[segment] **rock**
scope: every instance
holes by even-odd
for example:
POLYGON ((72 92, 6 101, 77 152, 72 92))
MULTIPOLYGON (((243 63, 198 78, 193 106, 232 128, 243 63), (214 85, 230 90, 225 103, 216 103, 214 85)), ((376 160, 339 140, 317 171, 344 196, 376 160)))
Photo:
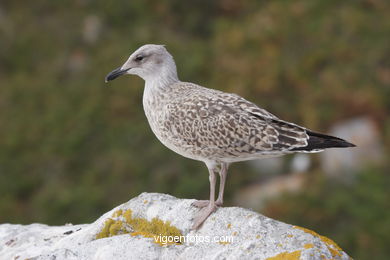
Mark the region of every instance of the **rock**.
POLYGON ((6 224, 0 225, 0 259, 7 259, 107 259, 248 259, 349 259, 348 255, 344 252, 331 240, 306 229, 277 221, 266 217, 250 210, 235 207, 225 208, 219 208, 204 224, 198 231, 191 231, 192 217, 200 210, 190 205, 195 200, 185 199, 178 199, 169 195, 152 193, 143 193, 138 196, 106 213, 91 224, 55 226, 49 226, 41 224, 22 225, 6 224), (181 239, 181 243, 176 243, 172 240, 166 241, 166 234, 177 236, 177 242, 181 239), (160 236, 153 237, 153 233, 160 236))
POLYGON ((354 143, 357 147, 346 149, 328 149, 320 154, 321 160, 321 166, 324 172, 329 176, 335 176, 340 177, 340 173, 342 173, 344 177, 350 178, 354 173, 362 169, 365 165, 375 163, 381 162, 384 156, 383 147, 380 137, 378 128, 374 122, 368 117, 360 117, 362 118, 357 118, 335 125, 328 134, 340 137, 354 143))

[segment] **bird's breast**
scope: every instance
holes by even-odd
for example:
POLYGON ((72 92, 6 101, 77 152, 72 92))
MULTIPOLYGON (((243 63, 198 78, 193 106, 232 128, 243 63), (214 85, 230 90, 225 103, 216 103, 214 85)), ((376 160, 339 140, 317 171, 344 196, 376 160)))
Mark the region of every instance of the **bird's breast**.
POLYGON ((192 159, 199 160, 203 160, 200 153, 194 151, 194 144, 190 140, 190 138, 186 138, 183 134, 183 129, 179 126, 180 122, 176 121, 179 120, 174 116, 169 108, 170 104, 169 100, 165 100, 154 97, 148 97, 143 100, 144 111, 151 129, 160 142, 173 151, 185 157, 192 159))

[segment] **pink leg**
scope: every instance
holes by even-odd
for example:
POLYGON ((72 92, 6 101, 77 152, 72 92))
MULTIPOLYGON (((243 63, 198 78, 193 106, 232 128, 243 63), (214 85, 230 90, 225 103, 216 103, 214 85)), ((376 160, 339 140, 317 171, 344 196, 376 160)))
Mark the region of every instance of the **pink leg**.
POLYGON ((219 173, 220 177, 220 182, 219 193, 218 198, 215 205, 222 206, 223 202, 224 190, 226 179, 228 168, 229 164, 227 163, 222 163, 221 165, 221 169, 219 173))
POLYGON ((215 211, 217 207, 215 203, 215 192, 216 178, 215 173, 213 169, 208 167, 209 169, 210 192, 210 199, 208 204, 207 207, 202 208, 202 209, 197 215, 194 220, 194 225, 193 223, 192 229, 198 229, 209 216, 209 215, 215 211))
MULTIPOLYGON (((221 168, 219 173, 220 179, 219 193, 218 198, 215 203, 218 206, 222 206, 223 204, 224 187, 225 185, 228 168, 229 164, 227 163, 221 163, 221 168)), ((199 201, 195 201, 192 205, 199 208, 207 207, 208 206, 210 201, 208 200, 197 200, 199 201)))

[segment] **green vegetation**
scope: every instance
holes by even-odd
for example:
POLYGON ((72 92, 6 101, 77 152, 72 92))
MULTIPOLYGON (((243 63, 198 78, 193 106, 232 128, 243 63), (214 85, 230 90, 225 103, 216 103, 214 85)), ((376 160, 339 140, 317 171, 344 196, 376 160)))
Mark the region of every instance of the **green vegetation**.
MULTIPOLYGON (((390 146, 390 2, 385 0, 231 1, 227 0, 211 1, 127 1, 42 1, 3 0, 0 6, 0 222, 62 224, 66 222, 81 223, 93 221, 104 212, 144 191, 168 193, 179 197, 206 198, 208 193, 207 171, 202 164, 178 156, 160 144, 149 129, 142 108, 143 81, 135 77, 124 77, 108 85, 104 83, 105 74, 123 63, 127 55, 144 43, 164 43, 178 62, 179 77, 183 80, 239 94, 263 106, 282 118, 319 130, 329 128, 333 123, 356 116, 368 115, 378 123, 385 148, 390 146)), ((390 253, 387 247, 390 231, 388 199, 388 165, 365 169, 355 182, 346 187, 333 181, 313 181, 308 192, 277 203, 279 210, 269 211, 273 217, 310 228, 333 239, 355 259, 385 259, 390 253)), ((258 179, 259 174, 245 164, 232 166, 227 185, 227 203, 239 188, 258 179)), ((312 172, 320 172, 316 165, 312 172)))

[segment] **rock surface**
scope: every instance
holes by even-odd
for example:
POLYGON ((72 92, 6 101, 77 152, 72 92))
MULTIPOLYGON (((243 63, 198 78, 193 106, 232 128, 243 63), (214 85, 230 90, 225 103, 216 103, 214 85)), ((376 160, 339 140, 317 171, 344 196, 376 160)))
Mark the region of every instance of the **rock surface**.
POLYGON ((6 224, 0 225, 0 259, 123 259, 272 259, 349 259, 348 255, 344 252, 331 240, 307 229, 283 223, 266 217, 250 210, 235 207, 219 208, 203 225, 198 231, 191 231, 192 219, 199 209, 190 205, 195 200, 185 199, 178 199, 169 195, 152 193, 143 193, 138 196, 106 213, 91 224, 55 226, 49 226, 41 224, 22 225, 6 224), (176 235, 181 233, 181 243, 164 243, 166 234, 176 235), (158 233, 163 235, 153 237, 153 233, 158 233))

